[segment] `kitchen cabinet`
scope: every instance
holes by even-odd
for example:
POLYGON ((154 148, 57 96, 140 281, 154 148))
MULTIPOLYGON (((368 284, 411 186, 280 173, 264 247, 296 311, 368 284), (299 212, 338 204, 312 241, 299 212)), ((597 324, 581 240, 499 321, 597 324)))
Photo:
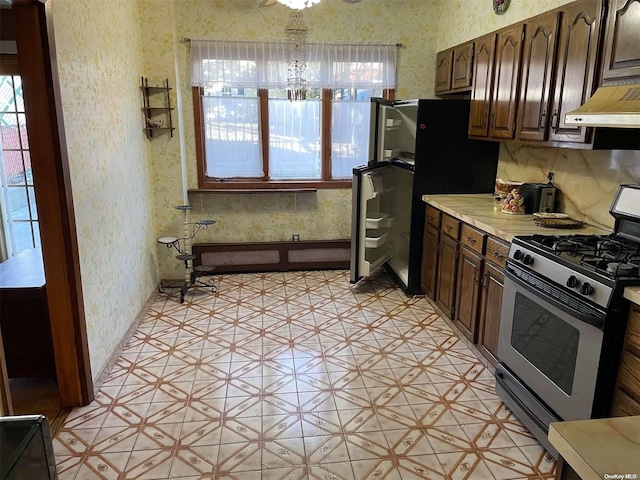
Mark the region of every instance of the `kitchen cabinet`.
POLYGON ((472 41, 441 52, 438 52, 436 56, 436 70, 435 93, 439 95, 469 91, 472 85, 473 69, 474 42, 472 41))
POLYGON ((559 18, 559 12, 553 12, 532 18, 527 23, 523 50, 522 71, 519 92, 519 100, 516 133, 516 138, 521 140, 540 141, 546 140, 548 130, 549 108, 551 92, 553 84, 553 73, 559 18))
POLYGON ((487 240, 485 269, 482 278, 482 288, 479 318, 478 344, 481 351, 489 361, 495 365, 497 361, 498 336, 500 323, 504 278, 504 270, 509 250, 509 244, 490 236, 487 240))
POLYGON ((426 217, 424 235, 422 264, 421 279, 421 289, 430 299, 435 300, 437 272, 438 258, 438 248, 440 237, 440 211, 428 205, 426 211, 426 217))
POLYGON ((482 274, 486 236, 483 232, 463 223, 460 232, 460 241, 461 247, 459 253, 456 293, 456 304, 454 320, 463 333, 472 341, 476 341, 478 318, 478 310, 480 295, 480 278, 482 274))
POLYGON ((469 135, 472 137, 486 137, 489 132, 488 124, 489 112, 491 105, 491 95, 495 49, 496 35, 493 33, 476 40, 475 45, 475 52, 473 68, 473 87, 471 97, 471 104, 469 122, 469 135))
POLYGON ((452 72, 453 48, 436 54, 436 73, 435 90, 436 94, 441 94, 450 91, 452 86, 452 72))
POLYGON ((514 139, 516 124, 516 112, 519 76, 521 62, 522 44, 525 26, 520 24, 506 28, 498 32, 496 38, 495 60, 493 76, 493 84, 491 100, 489 137, 497 139, 514 139))
POLYGON ((602 85, 611 85, 640 82, 640 0, 610 0, 606 21, 606 33, 604 47, 604 57, 602 79, 602 85))
POLYGON ((640 415, 640 306, 633 304, 630 310, 624 347, 618 373, 617 384, 614 396, 611 415, 615 416, 640 415))
POLYGON ((449 319, 453 318, 455 310, 455 295, 458 252, 459 221, 447 215, 443 214, 439 245, 436 287, 436 304, 449 319))
POLYGON ((555 65, 556 74, 554 93, 552 97, 549 140, 555 142, 566 142, 587 144, 591 143, 593 130, 587 127, 569 126, 565 125, 565 115, 585 103, 593 93, 597 59, 598 41, 600 30, 600 21, 602 5, 601 1, 587 0, 573 2, 560 9, 562 18, 558 38, 558 52, 555 65))

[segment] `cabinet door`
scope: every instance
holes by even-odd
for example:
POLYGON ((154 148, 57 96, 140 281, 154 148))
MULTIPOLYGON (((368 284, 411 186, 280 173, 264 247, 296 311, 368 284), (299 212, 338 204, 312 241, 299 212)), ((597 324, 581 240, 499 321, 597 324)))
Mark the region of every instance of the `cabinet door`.
POLYGON ((453 50, 447 50, 442 52, 437 53, 436 62, 436 76, 435 89, 436 93, 443 93, 451 90, 451 71, 453 54, 453 50))
POLYGON ((476 41, 474 60, 473 75, 474 82, 472 91, 469 124, 469 136, 486 137, 488 134, 488 121, 491 97, 496 35, 492 33, 477 40, 476 41))
POLYGON ((562 19, 558 40, 559 44, 556 65, 556 79, 552 107, 550 140, 560 142, 591 143, 592 129, 584 127, 565 126, 564 119, 566 114, 584 104, 590 97, 593 92, 599 30, 601 5, 599 1, 587 0, 568 4, 562 11, 562 19))
POLYGON ((461 89, 470 88, 472 84, 473 60, 474 43, 472 42, 454 48, 453 55, 452 80, 452 89, 456 90, 461 89))
POLYGON ((446 235, 441 235, 438 262, 438 274, 436 284, 436 303, 449 319, 453 319, 454 307, 457 265, 458 251, 458 244, 456 240, 446 235))
POLYGON ((497 267, 490 263, 485 263, 485 272, 482 278, 482 296, 480 314, 480 331, 478 336, 478 340, 481 350, 490 361, 496 365, 497 362, 498 335, 499 331, 502 299, 503 294, 504 274, 497 267))
POLYGON ((455 313, 455 320, 465 335, 475 343, 477 329, 479 292, 480 284, 480 278, 483 261, 483 257, 463 246, 460 250, 458 262, 457 297, 455 313))
POLYGON ((526 140, 545 140, 548 122, 548 113, 551 90, 553 83, 552 77, 559 16, 557 12, 537 17, 527 23, 523 52, 523 62, 520 89, 516 138, 526 140))
POLYGON ((498 32, 496 45, 494 75, 491 102, 490 127, 489 136, 494 138, 507 139, 514 138, 516 123, 516 111, 518 95, 518 85, 520 69, 524 25, 516 25, 498 32))
POLYGON ((421 280, 421 287, 423 292, 430 298, 435 300, 435 292, 437 273, 438 252, 439 230, 426 222, 425 226, 423 242, 423 250, 421 280))
POLYGON ((604 47, 605 57, 603 68, 603 85, 608 85, 620 83, 640 82, 640 0, 610 0, 606 24, 606 38, 604 47))

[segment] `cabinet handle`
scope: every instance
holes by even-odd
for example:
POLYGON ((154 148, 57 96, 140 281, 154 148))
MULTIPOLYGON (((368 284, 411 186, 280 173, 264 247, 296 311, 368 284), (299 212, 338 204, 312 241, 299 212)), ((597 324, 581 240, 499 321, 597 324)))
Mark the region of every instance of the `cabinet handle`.
POLYGON ((493 130, 495 127, 495 113, 492 113, 491 116, 490 128, 493 130))
POLYGON ((474 244, 476 243, 476 239, 472 238, 471 236, 467 236, 467 240, 470 244, 474 244))
POLYGON ((482 277, 482 286, 483 290, 487 288, 487 273, 485 272, 482 277))
POLYGON ((539 121, 539 128, 540 130, 544 129, 544 120, 546 116, 546 110, 545 110, 541 113, 539 121))
POLYGON ((497 251, 494 251, 492 252, 495 257, 501 260, 502 260, 506 257, 505 256, 497 251))
POLYGON ((559 115, 557 110, 555 110, 552 116, 551 121, 551 127, 555 134, 556 133, 557 133, 559 121, 559 115))
POLYGON ((486 107, 483 116, 483 123, 482 121, 483 128, 487 128, 488 114, 488 110, 486 107))
POLYGON ((446 226, 445 224, 445 227, 446 231, 450 233, 451 232, 453 228, 452 226, 447 224, 446 226))
POLYGON ((474 283, 477 284, 478 284, 480 280, 479 277, 479 267, 475 267, 474 272, 474 283))

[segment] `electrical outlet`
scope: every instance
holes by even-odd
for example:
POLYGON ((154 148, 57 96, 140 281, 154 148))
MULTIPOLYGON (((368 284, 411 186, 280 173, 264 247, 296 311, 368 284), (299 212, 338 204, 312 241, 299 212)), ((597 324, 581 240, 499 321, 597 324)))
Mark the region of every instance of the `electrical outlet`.
POLYGON ((548 172, 547 176, 549 185, 550 184, 553 184, 554 182, 555 173, 553 172, 548 172))
POLYGON ((298 234, 292 234, 292 241, 296 242, 299 241, 300 241, 300 235, 298 234))

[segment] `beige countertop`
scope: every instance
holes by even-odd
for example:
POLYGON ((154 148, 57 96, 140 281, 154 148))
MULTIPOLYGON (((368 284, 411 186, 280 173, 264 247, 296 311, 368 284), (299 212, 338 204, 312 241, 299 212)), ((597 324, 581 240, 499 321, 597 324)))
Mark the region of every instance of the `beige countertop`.
POLYGON ((601 480, 605 478, 613 479, 640 478, 640 416, 600 419, 551 423, 548 436, 549 440, 565 460, 583 480, 601 480), (637 475, 625 477, 625 474, 637 475), (621 475, 616 477, 612 475, 621 475))
POLYGON ((453 194, 449 195, 423 195, 423 201, 446 213, 490 234, 510 242, 515 235, 552 234, 608 234, 612 231, 601 228, 587 225, 583 228, 571 230, 547 228, 538 226, 533 223, 533 215, 511 215, 494 211, 494 201, 491 194, 453 194))

